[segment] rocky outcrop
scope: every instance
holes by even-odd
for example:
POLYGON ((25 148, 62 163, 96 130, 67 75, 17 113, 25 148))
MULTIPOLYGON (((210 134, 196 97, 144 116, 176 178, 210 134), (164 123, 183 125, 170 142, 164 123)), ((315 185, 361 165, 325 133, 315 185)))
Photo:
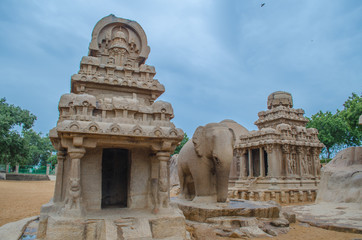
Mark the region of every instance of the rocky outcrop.
POLYGON ((331 162, 326 165, 323 169, 320 184, 318 188, 317 202, 335 202, 358 203, 362 203, 362 147, 351 147, 341 151, 335 156, 331 162))

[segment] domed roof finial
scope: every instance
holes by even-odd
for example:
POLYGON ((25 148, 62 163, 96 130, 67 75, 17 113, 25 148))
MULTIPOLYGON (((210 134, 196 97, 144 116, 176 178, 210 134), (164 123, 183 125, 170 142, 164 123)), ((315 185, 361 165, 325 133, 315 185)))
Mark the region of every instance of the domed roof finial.
POLYGON ((293 106, 293 103, 292 96, 290 93, 282 91, 276 91, 278 92, 274 92, 268 96, 267 106, 269 110, 270 109, 280 106, 284 106, 290 108, 294 107, 293 106))

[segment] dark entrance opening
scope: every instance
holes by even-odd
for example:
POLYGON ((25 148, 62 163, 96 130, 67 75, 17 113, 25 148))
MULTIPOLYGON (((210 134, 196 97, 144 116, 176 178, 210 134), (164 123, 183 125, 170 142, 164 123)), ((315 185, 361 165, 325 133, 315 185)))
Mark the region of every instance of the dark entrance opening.
POLYGON ((265 175, 263 176, 268 176, 268 155, 266 151, 264 151, 264 159, 265 173, 264 172, 265 175))
POLYGON ((129 161, 129 151, 126 149, 120 149, 113 148, 109 149, 103 149, 102 162, 102 197, 101 208, 110 208, 127 207, 128 184, 129 161))

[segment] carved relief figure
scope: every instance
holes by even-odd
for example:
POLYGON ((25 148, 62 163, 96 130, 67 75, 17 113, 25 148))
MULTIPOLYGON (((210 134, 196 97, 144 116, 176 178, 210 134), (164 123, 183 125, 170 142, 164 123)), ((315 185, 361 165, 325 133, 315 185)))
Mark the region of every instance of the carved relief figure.
POLYGON ((79 209, 80 207, 80 197, 81 193, 80 188, 80 179, 74 178, 70 178, 69 183, 70 187, 69 189, 68 196, 65 202, 68 209, 72 209, 74 208, 79 209))
POLYGON ((228 183, 230 168, 233 157, 233 148, 235 140, 234 132, 225 125, 218 123, 211 123, 204 126, 197 127, 192 139, 187 142, 182 149, 178 157, 178 172, 180 181, 181 193, 181 197, 191 200, 196 196, 195 200, 204 197, 209 197, 207 201, 214 202, 225 202, 227 198, 228 188, 228 183))
POLYGON ((289 171, 292 175, 297 173, 297 158, 295 150, 295 147, 292 147, 291 159, 290 160, 288 163, 289 163, 288 168, 289 171))
POLYGON ((305 156, 305 149, 300 147, 298 151, 301 164, 301 173, 302 175, 306 175, 309 174, 309 168, 308 164, 307 159, 305 156))

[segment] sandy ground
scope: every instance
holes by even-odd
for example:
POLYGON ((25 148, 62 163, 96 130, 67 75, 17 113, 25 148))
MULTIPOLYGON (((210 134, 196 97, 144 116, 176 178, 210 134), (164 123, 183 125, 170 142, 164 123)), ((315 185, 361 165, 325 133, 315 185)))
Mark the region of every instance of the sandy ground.
POLYGON ((0 180, 0 226, 4 225, 4 224, 22 219, 28 217, 39 215, 41 206, 49 201, 53 197, 55 182, 53 181, 8 181, 0 180))
POLYGON ((268 239, 279 240, 343 240, 362 239, 362 234, 356 234, 339 232, 327 230, 320 228, 309 226, 310 227, 303 226, 298 223, 297 223, 290 225, 290 231, 286 234, 280 234, 279 236, 271 238, 253 238, 259 240, 264 239, 264 240, 268 239))
MULTIPOLYGON (((39 214, 41 206, 46 203, 52 198, 54 189, 55 181, 35 181, 31 182, 27 181, 2 181, 0 183, 0 226, 10 222, 16 221, 21 219, 39 214)), ((296 223, 291 225, 290 230, 288 234, 283 234, 277 237, 271 238, 259 238, 262 239, 289 240, 291 239, 296 240, 333 240, 362 239, 362 234, 355 234, 338 232, 321 229, 322 228, 303 226, 296 223)))

